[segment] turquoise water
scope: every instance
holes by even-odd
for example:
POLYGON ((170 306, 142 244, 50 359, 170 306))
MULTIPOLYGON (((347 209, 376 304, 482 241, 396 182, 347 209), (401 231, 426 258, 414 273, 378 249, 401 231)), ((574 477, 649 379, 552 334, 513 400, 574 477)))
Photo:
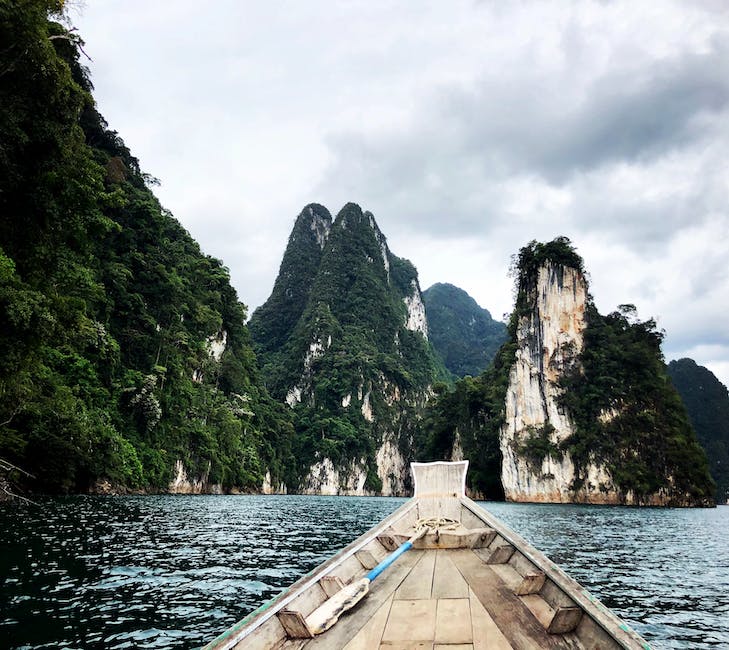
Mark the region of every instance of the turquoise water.
MULTIPOLYGON (((187 648, 199 646, 267 600, 395 509, 403 499, 276 496, 150 496, 146 497, 76 497, 44 500, 39 506, 0 506, 0 646, 13 648, 187 648)), ((483 505, 543 551, 645 636, 655 648, 729 648, 729 506, 710 510, 676 510, 488 503, 483 505)))

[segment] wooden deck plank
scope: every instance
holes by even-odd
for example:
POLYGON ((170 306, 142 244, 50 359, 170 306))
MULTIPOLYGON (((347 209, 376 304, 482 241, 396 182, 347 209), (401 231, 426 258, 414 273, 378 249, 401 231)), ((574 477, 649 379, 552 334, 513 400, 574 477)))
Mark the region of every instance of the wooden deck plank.
MULTIPOLYGON (((435 632, 435 644, 471 644, 473 639, 469 598, 465 598, 445 598, 437 601, 437 606, 435 632)), ((466 596, 469 590, 466 586, 466 596)))
POLYGON ((402 556, 388 569, 370 585, 370 590, 366 597, 351 610, 344 613, 339 621, 331 629, 308 642, 305 646, 307 650, 316 648, 322 650, 339 650, 347 644, 370 620, 380 608, 393 594, 410 572, 415 564, 421 559, 423 551, 411 550, 402 556))
POLYGON ((387 622, 394 595, 384 602, 373 616, 355 636, 351 641, 344 646, 343 650, 368 650, 378 647, 381 641, 385 626, 387 622))
POLYGON ((382 643, 379 647, 380 650, 432 650, 433 646, 432 641, 397 641, 395 642, 382 643))
POLYGON ((474 592, 469 589, 469 593, 473 634, 473 646, 474 650, 513 650, 512 646, 493 620, 476 596, 474 592))
POLYGON ((387 622, 382 639, 383 644, 390 642, 410 641, 428 641, 432 644, 435 632, 437 601, 433 600, 400 600, 394 599, 390 611, 390 615, 387 622))
POLYGON ((473 644, 436 644, 433 646, 433 650, 474 650, 473 644))
POLYGON ((435 551, 422 551, 422 557, 398 589, 395 595, 395 599, 402 600, 430 599, 431 595, 436 555, 435 551))
POLYGON ((467 550, 452 552, 451 559, 468 583, 472 591, 512 646, 517 650, 524 648, 571 648, 580 647, 571 639, 549 635, 531 612, 493 570, 491 566, 485 564, 473 551, 467 550))
POLYGON ((432 598, 437 599, 464 598, 468 598, 469 590, 467 583, 453 564, 449 556, 450 550, 438 550, 433 553, 436 555, 432 591, 432 598))

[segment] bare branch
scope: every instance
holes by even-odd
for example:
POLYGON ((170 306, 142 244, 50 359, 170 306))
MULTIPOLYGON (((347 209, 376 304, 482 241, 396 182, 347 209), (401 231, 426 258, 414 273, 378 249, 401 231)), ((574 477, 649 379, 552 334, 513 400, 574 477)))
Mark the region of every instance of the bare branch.
POLYGON ((92 61, 91 57, 87 54, 83 48, 81 40, 74 32, 78 31, 76 27, 72 27, 63 34, 49 36, 47 40, 58 40, 56 39, 66 40, 76 45, 80 52, 90 61, 92 61))
POLYGON ((6 426, 11 423, 15 416, 22 410, 24 403, 21 403, 21 404, 17 406, 15 410, 11 413, 10 417, 5 421, 1 423, 0 422, 0 427, 5 426, 6 426))
POLYGON ((20 495, 14 493, 6 489, 4 486, 0 485, 0 489, 2 489, 6 494, 12 498, 16 498, 21 500, 27 503, 38 506, 38 503, 20 495))
POLYGON ((29 473, 21 468, 14 465, 8 461, 0 457, 0 468, 6 470, 6 471, 15 470, 31 478, 36 478, 35 476, 29 473))

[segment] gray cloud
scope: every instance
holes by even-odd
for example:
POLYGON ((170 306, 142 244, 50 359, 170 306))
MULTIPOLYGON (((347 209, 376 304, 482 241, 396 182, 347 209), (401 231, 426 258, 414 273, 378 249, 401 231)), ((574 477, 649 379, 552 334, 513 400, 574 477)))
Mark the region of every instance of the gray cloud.
POLYGON ((160 198, 209 253, 223 259, 242 298, 252 309, 268 297, 293 220, 304 205, 317 200, 336 212, 350 199, 374 212, 395 254, 409 257, 419 268, 423 282, 448 281, 465 288, 495 315, 511 309, 510 281, 506 277, 510 256, 528 241, 564 234, 572 238, 591 272, 593 292, 601 310, 609 311, 622 302, 636 302, 642 317, 656 316, 667 332, 666 356, 692 356, 729 381, 729 351, 723 311, 729 303, 729 165, 729 11, 722 1, 642 3, 616 2, 417 2, 288 3, 284 12, 278 5, 221 0, 201 14, 199 2, 180 0, 174 9, 141 0, 112 0, 88 5, 78 22, 90 56, 100 109, 148 171, 161 179, 160 198))

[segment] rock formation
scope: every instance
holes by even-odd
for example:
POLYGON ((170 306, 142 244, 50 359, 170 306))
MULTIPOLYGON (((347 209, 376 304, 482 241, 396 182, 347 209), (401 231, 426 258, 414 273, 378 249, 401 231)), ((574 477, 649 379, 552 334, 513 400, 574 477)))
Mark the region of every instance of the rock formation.
MULTIPOLYGON (((534 502, 573 502, 576 497, 572 488, 577 472, 569 453, 548 454, 536 462, 523 452, 527 440, 542 436, 555 451, 564 440, 576 433, 572 420, 559 401, 562 391, 558 383, 565 368, 571 368, 577 363, 584 344, 583 335, 586 325, 587 287, 583 274, 578 270, 546 260, 538 269, 533 283, 528 289, 526 300, 531 308, 519 317, 516 330, 517 348, 514 361, 510 371, 505 403, 506 422, 502 430, 500 441, 502 456, 502 481, 507 500, 534 502)), ((606 503, 618 501, 617 492, 604 468, 590 462, 586 469, 586 480, 578 499, 590 502, 606 503)))
POLYGON ((669 383, 660 349, 662 337, 653 320, 638 322, 633 305, 623 305, 608 317, 599 315, 589 295, 581 259, 565 237, 546 244, 532 243, 520 251, 516 272, 518 280, 517 302, 512 322, 513 360, 509 368, 499 445, 502 456, 501 478, 506 498, 514 501, 662 505, 709 505, 713 488, 706 461, 678 395, 669 383))
POLYGON ((288 488, 311 494, 408 494, 407 463, 413 454, 413 430, 436 377, 446 371, 438 364, 428 340, 428 325, 416 270, 409 262, 393 255, 372 214, 351 203, 344 207, 333 222, 325 208, 313 204, 305 208, 296 220, 271 297, 251 318, 250 329, 269 389, 292 409, 296 428, 296 455, 299 462, 299 484, 288 488))

